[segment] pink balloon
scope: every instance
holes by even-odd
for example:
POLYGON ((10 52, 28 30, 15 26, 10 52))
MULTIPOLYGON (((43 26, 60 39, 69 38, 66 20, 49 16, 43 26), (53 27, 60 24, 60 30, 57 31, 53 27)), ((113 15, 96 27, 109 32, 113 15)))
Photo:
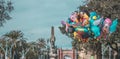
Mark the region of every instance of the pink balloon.
POLYGON ((104 25, 102 30, 104 31, 102 32, 109 33, 109 28, 112 23, 111 19, 107 18, 106 18, 104 22, 104 25))
POLYGON ((70 19, 74 22, 77 18, 77 13, 75 12, 71 14, 73 15, 70 16, 70 19))
POLYGON ((104 24, 109 24, 109 26, 110 26, 112 22, 111 19, 107 18, 106 18, 104 22, 104 24))

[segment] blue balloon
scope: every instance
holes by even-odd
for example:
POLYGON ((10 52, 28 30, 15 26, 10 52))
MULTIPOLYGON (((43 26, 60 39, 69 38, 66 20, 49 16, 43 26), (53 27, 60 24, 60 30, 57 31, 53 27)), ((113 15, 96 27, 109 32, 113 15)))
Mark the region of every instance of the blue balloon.
POLYGON ((110 30, 110 33, 112 33, 116 31, 116 26, 117 28, 118 21, 117 20, 119 19, 115 19, 112 23, 109 30, 110 30))
POLYGON ((98 14, 94 11, 92 12, 90 12, 90 17, 96 16, 98 14))
POLYGON ((69 18, 67 21, 68 25, 69 23, 72 27, 72 25, 76 24, 76 22, 72 22, 69 18))
POLYGON ((91 29, 91 30, 94 34, 96 38, 97 37, 100 35, 100 28, 96 26, 92 26, 91 29))
POLYGON ((86 32, 88 32, 88 29, 84 27, 78 27, 74 29, 76 30, 74 31, 86 32))
POLYGON ((94 25, 93 22, 94 24, 94 20, 91 19, 90 21, 89 19, 90 27, 94 25))

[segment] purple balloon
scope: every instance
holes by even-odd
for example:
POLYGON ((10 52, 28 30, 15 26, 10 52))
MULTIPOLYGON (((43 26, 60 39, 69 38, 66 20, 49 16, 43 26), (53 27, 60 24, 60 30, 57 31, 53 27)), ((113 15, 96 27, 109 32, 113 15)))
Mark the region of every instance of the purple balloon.
POLYGON ((66 22, 65 21, 61 21, 62 26, 63 25, 66 25, 66 22))

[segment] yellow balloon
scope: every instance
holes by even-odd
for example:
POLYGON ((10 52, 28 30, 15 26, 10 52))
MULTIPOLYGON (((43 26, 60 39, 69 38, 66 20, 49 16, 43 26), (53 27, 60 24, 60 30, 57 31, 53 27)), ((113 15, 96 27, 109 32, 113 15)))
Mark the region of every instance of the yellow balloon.
POLYGON ((75 39, 76 35, 77 37, 77 32, 75 32, 73 34, 75 39))
POLYGON ((95 16, 93 16, 93 19, 96 20, 98 18, 95 16))

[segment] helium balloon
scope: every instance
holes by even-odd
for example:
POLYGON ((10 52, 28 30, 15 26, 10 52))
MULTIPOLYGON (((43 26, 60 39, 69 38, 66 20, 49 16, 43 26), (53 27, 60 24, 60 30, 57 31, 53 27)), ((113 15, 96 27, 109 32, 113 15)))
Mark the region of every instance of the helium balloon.
POLYGON ((78 27, 74 29, 76 30, 74 31, 86 32, 88 32, 88 29, 86 28, 78 27))
POLYGON ((95 25, 99 25, 103 18, 101 18, 99 19, 94 21, 93 24, 95 25))
POLYGON ((71 27, 68 27, 68 31, 69 33, 73 33, 74 31, 74 30, 73 26, 69 26, 71 27))
POLYGON ((110 33, 114 32, 115 30, 116 32, 116 26, 117 28, 118 21, 117 20, 119 19, 115 19, 112 23, 112 25, 110 27, 110 33))
POLYGON ((110 18, 106 18, 104 21, 104 22, 103 26, 102 31, 106 33, 109 33, 109 28, 112 22, 110 18))
POLYGON ((70 20, 73 22, 75 22, 77 19, 77 13, 75 12, 70 16, 70 20))
POLYGON ((67 22, 68 24, 72 26, 73 25, 77 23, 72 21, 73 20, 68 19, 67 22))
POLYGON ((90 12, 90 17, 96 16, 98 14, 94 11, 92 12, 90 12))
POLYGON ((92 26, 91 29, 95 36, 96 37, 98 37, 100 35, 100 31, 99 27, 95 26, 92 26))
POLYGON ((93 19, 96 20, 97 18, 97 16, 93 16, 93 19))
POLYGON ((106 18, 104 22, 104 24, 109 24, 110 26, 112 22, 111 19, 107 18, 106 18))
POLYGON ((65 21, 61 21, 62 26, 63 25, 66 25, 66 22, 65 21))
POLYGON ((90 27, 94 25, 93 22, 94 24, 94 20, 91 19, 90 21, 89 19, 90 27))

